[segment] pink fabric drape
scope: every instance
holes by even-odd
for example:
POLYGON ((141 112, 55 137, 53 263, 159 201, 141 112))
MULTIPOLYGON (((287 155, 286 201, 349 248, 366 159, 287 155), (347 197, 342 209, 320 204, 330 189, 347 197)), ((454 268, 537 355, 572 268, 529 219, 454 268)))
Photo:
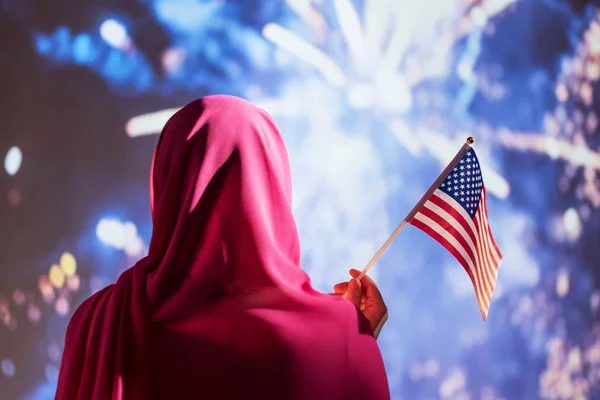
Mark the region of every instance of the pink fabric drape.
POLYGON ((148 256, 123 273, 116 283, 95 294, 78 308, 68 327, 56 398, 60 400, 133 399, 364 399, 377 400, 390 398, 381 355, 366 320, 350 302, 311 289, 309 277, 299 268, 300 250, 297 231, 291 208, 291 171, 283 140, 269 114, 242 99, 221 95, 206 97, 190 103, 169 120, 162 132, 153 158, 150 183, 153 230, 148 256))

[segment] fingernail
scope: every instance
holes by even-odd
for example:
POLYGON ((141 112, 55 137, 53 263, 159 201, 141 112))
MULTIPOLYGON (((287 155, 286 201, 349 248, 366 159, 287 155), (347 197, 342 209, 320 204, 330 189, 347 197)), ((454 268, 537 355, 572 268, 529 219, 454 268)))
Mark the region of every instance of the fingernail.
POLYGON ((349 286, 353 289, 361 288, 360 287, 360 282, 358 280, 354 279, 352 279, 351 281, 350 279, 349 286))

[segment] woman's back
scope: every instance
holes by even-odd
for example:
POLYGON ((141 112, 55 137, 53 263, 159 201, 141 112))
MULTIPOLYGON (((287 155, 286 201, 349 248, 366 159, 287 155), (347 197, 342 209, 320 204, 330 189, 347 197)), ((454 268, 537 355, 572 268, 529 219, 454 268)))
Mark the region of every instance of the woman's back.
POLYGON ((241 399, 245 398, 310 400, 315 399, 384 399, 390 397, 380 354, 367 322, 350 302, 324 297, 311 298, 307 307, 296 307, 292 310, 267 308, 245 308, 241 301, 234 300, 211 311, 192 316, 184 321, 152 326, 151 338, 153 351, 151 363, 153 390, 156 399, 190 399, 195 398, 218 399, 241 399))
POLYGON ((291 206, 291 171, 283 140, 269 114, 244 100, 227 96, 210 96, 189 104, 173 116, 163 129, 152 161, 150 191, 153 231, 147 257, 123 273, 117 283, 94 295, 79 308, 69 324, 57 392, 57 400, 160 399, 212 398, 217 399, 250 398, 300 399, 388 399, 389 395, 380 352, 368 326, 362 329, 364 318, 354 305, 344 300, 315 292, 307 275, 300 267, 300 245, 291 206))

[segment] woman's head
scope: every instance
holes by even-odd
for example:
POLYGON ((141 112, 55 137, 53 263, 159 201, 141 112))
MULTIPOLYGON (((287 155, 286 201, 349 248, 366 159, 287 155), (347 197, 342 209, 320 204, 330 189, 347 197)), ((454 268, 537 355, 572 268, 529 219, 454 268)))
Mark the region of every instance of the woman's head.
POLYGON ((154 230, 149 252, 149 267, 154 275, 153 282, 158 297, 169 297, 171 289, 162 289, 166 280, 184 285, 185 280, 197 280, 200 286, 210 285, 210 291, 216 296, 232 290, 250 290, 254 287, 277 285, 293 286, 298 283, 299 246, 297 232, 291 209, 291 175, 289 161, 283 140, 272 118, 264 111, 240 98, 219 95, 205 97, 189 104, 173 116, 163 129, 153 158, 151 176, 151 201, 154 230))

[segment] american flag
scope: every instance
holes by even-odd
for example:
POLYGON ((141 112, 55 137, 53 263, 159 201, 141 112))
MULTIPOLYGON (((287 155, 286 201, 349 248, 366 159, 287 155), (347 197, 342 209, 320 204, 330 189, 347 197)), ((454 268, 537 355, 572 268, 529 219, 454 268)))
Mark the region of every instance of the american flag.
POLYGON ((446 248, 459 262, 464 268, 472 281, 479 306, 484 320, 487 316, 493 291, 496 283, 498 268, 502 258, 502 254, 493 237, 489 225, 486 204, 486 193, 478 160, 473 149, 469 148, 465 154, 415 215, 410 223, 432 237, 446 248))

